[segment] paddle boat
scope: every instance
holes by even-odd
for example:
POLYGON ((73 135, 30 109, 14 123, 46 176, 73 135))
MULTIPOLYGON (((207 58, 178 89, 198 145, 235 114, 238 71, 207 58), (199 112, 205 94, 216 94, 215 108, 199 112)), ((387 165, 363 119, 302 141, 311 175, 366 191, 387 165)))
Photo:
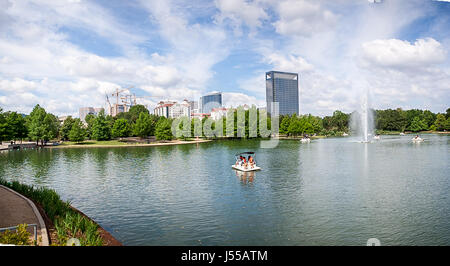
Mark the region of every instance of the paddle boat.
POLYGON ((422 142, 425 140, 421 138, 417 135, 415 136, 417 137, 412 138, 412 141, 415 143, 422 142))
POLYGON ((350 135, 344 132, 342 135, 343 136, 345 136, 343 137, 350 135))
POLYGON ((309 143, 311 140, 309 136, 310 135, 306 135, 301 138, 303 139, 300 139, 301 143, 309 143))
POLYGON ((310 142, 310 138, 302 138, 300 141, 303 143, 309 143, 310 142))
POLYGON ((380 140, 381 139, 380 135, 376 135, 372 138, 375 140, 380 140))
POLYGON ((236 160, 235 164, 231 166, 233 169, 244 172, 257 171, 262 169, 256 165, 255 156, 255 152, 244 152, 235 155, 236 160))
POLYGON ((406 134, 403 132, 401 132, 400 135, 403 136, 406 134))

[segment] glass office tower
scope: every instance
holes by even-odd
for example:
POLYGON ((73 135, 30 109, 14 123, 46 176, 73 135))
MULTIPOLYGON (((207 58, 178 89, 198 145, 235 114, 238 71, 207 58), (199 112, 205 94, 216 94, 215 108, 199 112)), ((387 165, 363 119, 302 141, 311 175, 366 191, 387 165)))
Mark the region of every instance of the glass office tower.
POLYGON ((271 102, 279 102, 279 114, 284 115, 288 114, 291 115, 295 113, 299 115, 299 101, 298 78, 298 74, 294 73, 280 72, 274 71, 266 72, 266 94, 267 112, 271 114, 271 102))
POLYGON ((210 113, 213 108, 217 108, 222 107, 222 93, 220 92, 215 92, 217 93, 213 93, 203 96, 200 98, 202 113, 210 113))

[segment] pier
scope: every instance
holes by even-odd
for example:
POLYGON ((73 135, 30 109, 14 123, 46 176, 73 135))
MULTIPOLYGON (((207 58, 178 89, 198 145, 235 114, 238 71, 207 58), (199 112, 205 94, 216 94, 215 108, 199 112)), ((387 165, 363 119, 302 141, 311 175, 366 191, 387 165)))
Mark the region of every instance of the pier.
POLYGON ((23 143, 21 144, 4 144, 0 145, 0 151, 7 150, 15 150, 28 149, 32 149, 37 148, 37 147, 36 143, 23 143))

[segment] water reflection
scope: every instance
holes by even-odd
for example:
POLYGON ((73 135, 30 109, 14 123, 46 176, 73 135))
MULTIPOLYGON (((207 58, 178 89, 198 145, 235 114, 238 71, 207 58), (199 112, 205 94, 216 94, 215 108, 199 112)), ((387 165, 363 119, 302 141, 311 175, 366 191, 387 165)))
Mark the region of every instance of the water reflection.
POLYGON ((238 178, 243 185, 252 184, 254 180, 256 174, 255 171, 246 172, 235 170, 235 173, 238 178))
POLYGON ((448 154, 450 137, 433 135, 422 144, 414 145, 408 137, 384 137, 380 142, 363 144, 343 138, 315 140, 306 145, 291 140, 281 141, 277 149, 261 149, 259 140, 231 141, 217 141, 195 145, 93 149, 92 148, 15 152, 0 155, 0 176, 7 179, 20 178, 21 183, 41 184, 55 189, 66 199, 107 228, 111 228, 114 235, 126 245, 364 245, 369 237, 377 237, 385 245, 415 244, 420 245, 450 245, 450 199, 447 194, 450 189, 448 154), (244 151, 255 151, 257 164, 263 170, 256 172, 233 171, 230 166, 235 163, 234 154, 244 151))

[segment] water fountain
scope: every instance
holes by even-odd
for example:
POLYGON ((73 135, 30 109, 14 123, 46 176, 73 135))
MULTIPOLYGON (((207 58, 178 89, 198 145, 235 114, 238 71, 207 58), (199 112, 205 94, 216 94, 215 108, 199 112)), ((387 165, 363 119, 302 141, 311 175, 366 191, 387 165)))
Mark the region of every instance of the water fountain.
POLYGON ((373 133, 373 117, 372 113, 370 109, 369 98, 369 92, 367 91, 362 97, 360 108, 356 112, 352 114, 351 121, 351 125, 352 131, 356 132, 356 135, 361 138, 361 142, 366 143, 370 142, 369 138, 373 133))

